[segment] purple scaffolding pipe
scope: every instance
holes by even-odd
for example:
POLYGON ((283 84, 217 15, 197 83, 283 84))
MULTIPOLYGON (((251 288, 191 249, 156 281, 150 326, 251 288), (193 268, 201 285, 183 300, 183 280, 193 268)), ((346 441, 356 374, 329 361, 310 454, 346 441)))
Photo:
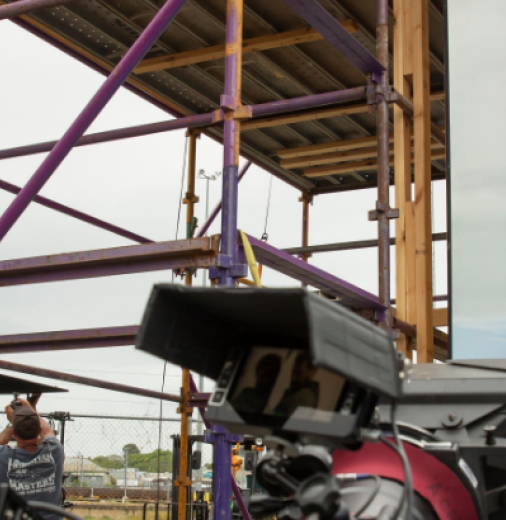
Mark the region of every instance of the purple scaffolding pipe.
MULTIPOLYGON (((124 229, 69 207, 41 196, 38 195, 34 197, 33 201, 41 205, 82 221, 102 229, 106 230, 123 237, 140 243, 152 243, 153 241, 124 229)), ((17 195, 21 190, 21 188, 0 179, 0 189, 17 195)))
MULTIPOLYGON (((82 137, 74 144, 77 147, 148 135, 185 128, 203 127, 217 123, 217 112, 211 113, 182 117, 174 120, 135 126, 90 134, 82 137)), ((296 110, 301 110, 335 104, 364 100, 366 96, 366 87, 361 87, 355 88, 271 102, 251 106, 253 118, 273 115, 296 110)), ((50 152, 59 141, 49 141, 28 145, 0 150, 0 160, 31 155, 41 153, 50 152)))
POLYGON ((251 105, 253 118, 272 115, 295 110, 301 110, 334 104, 363 100, 366 99, 366 87, 364 86, 318 94, 289 99, 265 103, 257 105, 251 105))
MULTIPOLYGON (((231 484, 232 490, 245 520, 252 520, 250 515, 239 488, 232 474, 231 477, 231 484)), ((199 412, 206 428, 208 431, 211 427, 211 425, 205 417, 202 407, 199 407, 199 412)), ((193 395, 198 393, 197 386, 191 374, 190 377, 190 389, 193 395)))
POLYGON ((76 143, 83 135, 112 97, 132 72, 137 64, 156 41, 184 4, 185 0, 167 0, 157 13, 153 19, 111 73, 92 99, 43 162, 0 219, 0 240, 2 240, 33 199, 65 158, 76 143))
POLYGON ((155 398, 167 401, 176 402, 182 402, 181 396, 177 395, 164 393, 130 386, 121 384, 108 382, 91 378, 79 376, 72 374, 68 374, 57 371, 15 363, 0 360, 0 369, 29 374, 40 377, 59 380, 89 386, 136 395, 155 398))
POLYGON ((12 18, 35 11, 57 6, 71 2, 73 0, 18 0, 18 1, 8 4, 0 6, 0 20, 8 19, 12 18))
MULTIPOLYGON (((220 201, 211 213, 206 221, 201 228, 197 236, 198 238, 205 236, 205 235, 219 213, 222 207, 222 201, 220 201)), ((248 161, 244 166, 239 174, 238 179, 238 183, 240 182, 249 169, 253 162, 248 161)))
MULTIPOLYGON (((83 136, 73 146, 78 147, 94 144, 109 142, 143 136, 151 135, 174 130, 207 126, 215 123, 216 116, 215 112, 207 113, 178 118, 173 120, 130 127, 95 133, 83 136)), ((12 148, 10 149, 0 150, 0 160, 3 159, 26 156, 41 153, 50 152, 59 141, 49 141, 46 142, 12 148)))
MULTIPOLYGON (((387 101, 383 95, 378 95, 377 104, 378 180, 378 199, 376 210, 378 225, 378 254, 379 276, 379 301, 385 308, 384 320, 387 326, 391 327, 390 318, 390 233, 389 196, 390 178, 389 109, 387 101)), ((381 77, 381 85, 386 89, 389 82, 388 68, 389 60, 388 37, 388 21, 389 9, 388 0, 377 0, 376 4, 377 10, 377 57, 386 69, 381 77)))
MULTIPOLYGON (((221 266, 219 282, 221 286, 233 286, 238 273, 232 273, 238 262, 237 225, 238 201, 238 175, 240 132, 240 123, 235 118, 234 112, 241 104, 242 45, 243 4, 241 0, 227 0, 226 45, 224 93, 221 97, 220 104, 225 113, 225 118, 223 126, 223 143, 224 151, 223 166, 222 201, 221 238, 219 264, 221 266)), ((230 490, 230 483, 218 486, 220 491, 216 493, 216 509, 220 520, 229 520, 229 511, 225 506, 224 489, 230 490)), ((230 460, 230 453, 222 455, 229 458, 224 460, 230 460)), ((228 477, 223 476, 224 480, 228 482, 228 477)))

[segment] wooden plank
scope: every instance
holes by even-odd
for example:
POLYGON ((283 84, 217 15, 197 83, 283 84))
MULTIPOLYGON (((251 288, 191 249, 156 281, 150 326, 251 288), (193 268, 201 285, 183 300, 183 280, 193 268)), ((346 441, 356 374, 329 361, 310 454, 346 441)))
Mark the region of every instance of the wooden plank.
MULTIPOLYGON (((324 154, 316 156, 312 156, 281 160, 280 165, 287 169, 300 168, 356 160, 372 158, 376 158, 377 154, 377 147, 370 147, 368 148, 361 148, 345 152, 338 152, 331 154, 324 154)), ((435 141, 431 144, 431 148, 435 150, 443 148, 443 145, 435 141)), ((414 149, 410 145, 410 139, 408 139, 407 144, 408 148, 407 152, 414 149)), ((394 145, 390 145, 390 154, 394 156, 394 145)))
MULTIPOLYGON (((408 322, 408 268, 406 242, 406 235, 413 232, 406 228, 406 205, 410 205, 411 195, 411 156, 412 150, 411 139, 412 133, 411 120, 398 105, 394 105, 394 141, 395 205, 399 212, 399 218, 395 220, 396 232, 395 246, 396 254, 396 294, 397 316, 400 320, 408 322)), ((403 0, 394 0, 394 88, 409 100, 411 94, 409 82, 406 77, 406 68, 409 72, 412 63, 412 38, 411 23, 406 28, 406 17, 410 12, 410 3, 403 0)), ((402 335, 397 342, 397 348, 405 354, 407 358, 412 359, 413 345, 412 338, 402 335)))
MULTIPOLYGON (((415 238, 414 209, 414 204, 411 200, 405 202, 405 218, 406 240, 405 244, 406 262, 406 294, 407 316, 407 322, 416 325, 417 316, 416 311, 416 272, 415 267, 416 261, 415 238)), ((413 341, 407 342, 407 355, 412 359, 414 346, 413 341)), ((411 181, 408 188, 411 192, 411 181)))
MULTIPOLYGON (((325 166, 311 168, 304 170, 304 176, 311 178, 322 177, 327 175, 342 174, 348 174, 354 172, 373 170, 377 168, 377 161, 373 159, 368 160, 325 166)), ((445 149, 440 150, 434 150, 429 157, 429 166, 431 160, 438 160, 445 159, 445 149)), ((390 166, 394 166, 393 156, 390 161, 390 166)), ((414 162, 414 157, 412 157, 411 162, 414 162)))
POLYGON ((305 112, 265 118, 250 120, 243 122, 241 127, 242 131, 248 131, 271 127, 329 118, 346 116, 350 115, 366 113, 370 111, 372 105, 362 104, 356 105, 321 109, 317 109, 305 112))
POLYGON ((415 162, 415 186, 414 207, 415 239, 416 255, 415 262, 416 282, 415 286, 416 294, 417 356, 418 363, 432 363, 434 359, 433 330, 432 321, 432 251, 431 228, 431 162, 430 143, 431 139, 430 128, 430 67, 429 42, 428 0, 411 0, 413 8, 413 86, 415 162))
MULTIPOLYGON (((151 58, 141 61, 134 71, 135 74, 141 74, 195 64, 213 60, 220 59, 225 57, 225 44, 220 44, 204 48, 151 58)), ((317 41, 325 39, 317 31, 310 27, 243 40, 243 55, 256 52, 260 52, 272 49, 317 41)), ((346 20, 339 23, 344 27, 352 34, 357 32, 358 27, 355 21, 351 20, 346 20)))
POLYGON ((433 319, 433 327, 443 327, 448 326, 448 309, 446 308, 436 308, 438 309, 433 309, 432 315, 433 319))

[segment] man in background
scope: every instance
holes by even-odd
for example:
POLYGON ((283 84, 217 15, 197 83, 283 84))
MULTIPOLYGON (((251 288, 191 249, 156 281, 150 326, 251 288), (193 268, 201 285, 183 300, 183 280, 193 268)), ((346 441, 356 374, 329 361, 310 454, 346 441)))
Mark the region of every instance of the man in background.
MULTIPOLYGON (((5 409, 10 424, 0 435, 0 482, 5 483, 19 495, 27 501, 41 501, 60 506, 62 498, 62 479, 64 460, 64 453, 63 448, 47 421, 39 416, 35 408, 39 395, 30 403, 23 399, 18 398, 14 410, 10 403, 5 409), (7 444, 14 438, 18 445, 14 448, 7 444)), ((40 511, 40 516, 46 520, 61 520, 60 515, 40 511)))

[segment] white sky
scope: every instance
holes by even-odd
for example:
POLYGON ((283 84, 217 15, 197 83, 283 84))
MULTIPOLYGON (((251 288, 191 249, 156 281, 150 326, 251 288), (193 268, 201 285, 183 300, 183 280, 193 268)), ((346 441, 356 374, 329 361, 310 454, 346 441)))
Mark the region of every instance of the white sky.
MULTIPOLYGON (((184 131, 170 133, 75 149, 40 192, 45 196, 158 241, 174 239, 184 150, 184 131)), ((0 67, 4 71, 0 104, 0 149, 59 138, 73 121, 103 81, 103 77, 8 22, 2 22, 0 34, 0 67)), ((138 324, 153 283, 171 281, 171 271, 144 274, 2 288, 0 303, 0 334, 61 330, 138 324)), ((0 260, 130 245, 130 241, 40 206, 33 203, 0 245, 0 260)), ((162 361, 128 347, 110 349, 7 355, 3 359, 159 390, 161 385, 162 361)), ((376 190, 361 191, 321 196, 315 199, 310 216, 310 244, 316 244, 376 238, 376 224, 367 221, 367 212, 375 206, 376 190)), ((70 389, 70 394, 55 397, 45 396, 40 406, 43 411, 65 410, 69 412, 128 415, 158 415, 159 402, 155 400, 58 382, 59 386, 70 389)), ((300 245, 301 213, 300 192, 274 178, 268 230, 270 243, 280 248, 300 245)), ((315 255, 310 261, 322 268, 373 293, 377 293, 377 251, 372 249, 315 255)), ((259 238, 263 232, 270 175, 253 166, 239 187, 239 227, 259 238)), ((89 131, 99 131, 169 119, 167 115, 126 91, 120 90, 89 131)), ((0 178, 22 187, 45 156, 35 156, 1 161, 0 178)), ((219 145, 204 137, 198 144, 197 168, 210 173, 221 170, 222 152, 219 145)), ((444 182, 435 183, 435 232, 445 231, 446 227, 444 182)), ((437 243, 436 294, 446 294, 446 243, 437 243)), ((264 284, 270 286, 297 286, 297 282, 269 270, 264 270, 264 284)), ((181 383, 179 368, 169 367, 165 388, 166 392, 178 392, 181 383)), ((202 202, 196 205, 196 216, 204 222, 205 181, 197 181, 197 190, 202 202)), ((211 184, 211 208, 220 200, 221 180, 211 184)), ((0 211, 4 211, 13 198, 11 194, 0 192, 0 211)), ((174 418, 176 408, 166 403, 163 414, 174 418)), ((211 229, 211 233, 219 232, 219 218, 211 229)), ((392 248, 392 265, 396 262, 392 248)), ((180 238, 185 233, 181 225, 180 238)))

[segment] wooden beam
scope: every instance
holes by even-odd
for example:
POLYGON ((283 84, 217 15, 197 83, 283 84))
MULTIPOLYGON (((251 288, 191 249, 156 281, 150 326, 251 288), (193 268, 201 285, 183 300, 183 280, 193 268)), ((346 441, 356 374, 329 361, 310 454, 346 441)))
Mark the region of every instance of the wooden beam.
POLYGON ((432 321, 432 251, 431 228, 431 159, 430 144, 431 140, 430 97, 430 70, 429 37, 428 0, 411 0, 413 11, 413 85, 415 163, 415 185, 414 208, 416 258, 415 271, 417 346, 417 359, 419 363, 432 363, 434 359, 433 328, 432 321))
POLYGON ((241 126, 241 131, 247 131, 302 122, 337 117, 341 117, 350 115, 366 113, 370 111, 372 105, 362 104, 343 107, 337 107, 333 108, 317 109, 305 112, 265 118, 256 119, 243 122, 241 126))
MULTIPOLYGON (((397 317, 406 322, 416 324, 408 318, 414 318, 408 315, 409 300, 408 287, 409 268, 414 271, 414 265, 409 266, 408 259, 409 254, 408 249, 410 245, 409 239, 412 238, 413 230, 408 223, 413 220, 406 217, 406 212, 412 211, 411 198, 411 174, 412 134, 411 118, 398 106, 394 105, 394 153, 395 193, 395 206, 399 212, 399 218, 395 220, 396 232, 395 246, 396 250, 396 293, 397 317)), ((412 41, 411 2, 404 0, 394 0, 394 88, 409 100, 411 88, 408 78, 412 76, 412 41)), ((405 354, 408 359, 413 359, 413 338, 402 335, 397 342, 397 348, 405 354)))
MULTIPOLYGON (((337 141, 332 142, 278 150, 277 155, 282 159, 286 159, 305 156, 318 155, 324 153, 330 153, 340 151, 349 150, 357 148, 371 146, 375 144, 377 140, 376 136, 370 136, 361 138, 337 141)), ((301 122, 309 119, 305 119, 304 114, 300 114, 301 118, 291 122, 301 122)), ((249 128, 253 127, 256 122, 260 123, 262 120, 248 122, 249 128)), ((444 100, 444 92, 432 95, 438 97, 441 96, 444 100)), ((355 113, 365 113, 367 105, 363 105, 363 110, 355 113)), ((394 143, 394 135, 390 134, 390 142, 394 143)), ((436 127, 444 131, 444 124, 436 127)), ((327 117, 336 117, 338 113, 335 115, 330 115, 327 117)), ((344 111, 342 115, 348 115, 344 111)), ((347 107, 342 107, 343 111, 347 107)), ((290 124, 288 122, 280 124, 290 124)))
MULTIPOLYGON (((371 158, 376 158, 377 154, 377 147, 361 148, 345 152, 338 152, 330 154, 325 154, 314 156, 304 157, 292 159, 281 160, 280 165, 287 169, 301 168, 326 164, 330 164, 371 158)), ((432 150, 441 149, 444 147, 439 143, 434 141, 431 146, 432 150)), ((394 156, 394 145, 390 145, 390 154, 394 156)), ((410 149, 413 150, 408 139, 408 154, 410 149)))
MULTIPOLYGON (((375 108, 371 105, 365 104, 358 104, 349 106, 330 108, 322 108, 300 113, 250 120, 244 122, 241 127, 241 131, 248 131, 303 122, 338 117, 342 117, 357 114, 369 113, 375 108)), ((431 95, 431 101, 445 100, 445 92, 437 92, 431 95)), ((440 126, 439 129, 444 130, 444 126, 440 126)))
MULTIPOLYGON (((373 159, 361 161, 311 168, 304 170, 304 176, 311 178, 322 177, 327 175, 344 174, 348 174, 355 172, 373 170, 377 168, 377 161, 373 159)), ((431 156, 429 158, 429 165, 431 160, 438 160, 445 159, 445 149, 433 151, 431 156)), ((393 156, 390 161, 390 166, 394 166, 393 156)), ((412 157, 411 162, 414 162, 414 157, 412 157)))
POLYGON ((433 327, 443 327, 448 326, 448 309, 446 308, 436 308, 438 309, 433 309, 432 315, 433 319, 433 327))
MULTIPOLYGON (((220 59, 225 57, 225 44, 219 44, 213 46, 204 48, 151 58, 141 61, 138 66, 134 69, 134 74, 141 74, 195 64, 213 60, 220 59)), ((243 55, 256 52, 260 52, 277 48, 323 40, 324 38, 317 31, 310 27, 243 40, 243 55)), ((344 27, 352 34, 357 32, 358 27, 355 21, 351 20, 346 20, 339 23, 344 27)))

